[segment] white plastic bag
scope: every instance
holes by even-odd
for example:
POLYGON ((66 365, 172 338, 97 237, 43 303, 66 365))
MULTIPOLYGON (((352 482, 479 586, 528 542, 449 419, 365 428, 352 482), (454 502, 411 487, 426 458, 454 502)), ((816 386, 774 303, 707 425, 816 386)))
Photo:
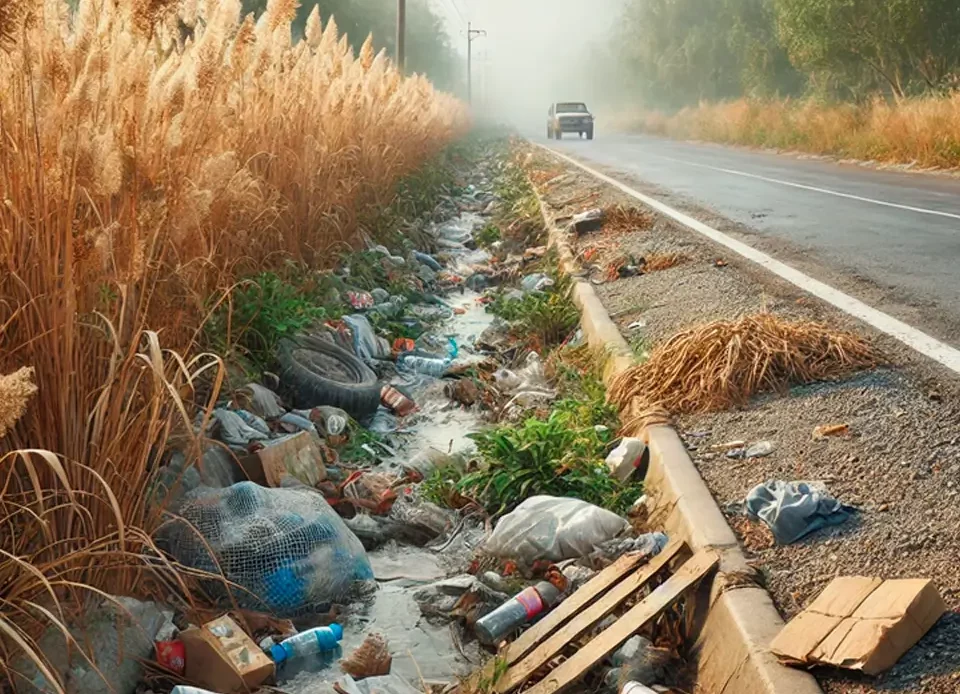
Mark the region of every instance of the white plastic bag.
POLYGON ((616 514, 579 499, 544 496, 535 496, 524 501, 514 511, 500 519, 494 531, 483 548, 494 556, 518 559, 528 564, 541 559, 557 561, 588 556, 600 545, 627 532, 630 527, 627 521, 616 514))

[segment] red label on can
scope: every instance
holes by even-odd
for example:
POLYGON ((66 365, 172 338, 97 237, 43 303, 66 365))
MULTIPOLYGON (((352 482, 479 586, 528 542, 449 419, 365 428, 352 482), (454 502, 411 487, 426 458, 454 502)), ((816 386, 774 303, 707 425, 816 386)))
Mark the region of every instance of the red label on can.
POLYGON ((528 619, 533 617, 540 613, 543 609, 543 603, 541 597, 534 587, 529 587, 516 596, 516 600, 523 606, 526 612, 528 619))

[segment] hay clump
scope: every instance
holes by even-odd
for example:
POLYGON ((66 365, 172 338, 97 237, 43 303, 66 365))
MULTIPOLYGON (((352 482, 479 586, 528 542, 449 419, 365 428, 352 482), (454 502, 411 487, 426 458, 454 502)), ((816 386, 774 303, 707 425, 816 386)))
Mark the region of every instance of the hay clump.
POLYGON ((622 373, 611 386, 609 399, 622 408, 656 405, 676 414, 713 411, 746 405, 751 397, 760 393, 781 391, 790 386, 837 379, 882 363, 880 355, 869 343, 855 335, 834 330, 823 324, 807 321, 791 321, 766 312, 731 321, 717 321, 682 331, 653 351, 647 361, 622 373))

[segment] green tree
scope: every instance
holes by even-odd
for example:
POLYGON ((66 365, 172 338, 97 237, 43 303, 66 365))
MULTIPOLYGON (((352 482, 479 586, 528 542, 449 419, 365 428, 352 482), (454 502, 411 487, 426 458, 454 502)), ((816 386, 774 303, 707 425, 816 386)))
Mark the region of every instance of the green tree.
POLYGON ((960 5, 952 0, 776 0, 779 32, 783 44, 796 65, 816 75, 818 79, 833 82, 857 96, 881 89, 900 99, 911 91, 938 87, 944 79, 960 62, 960 44, 956 39, 960 30, 960 5))

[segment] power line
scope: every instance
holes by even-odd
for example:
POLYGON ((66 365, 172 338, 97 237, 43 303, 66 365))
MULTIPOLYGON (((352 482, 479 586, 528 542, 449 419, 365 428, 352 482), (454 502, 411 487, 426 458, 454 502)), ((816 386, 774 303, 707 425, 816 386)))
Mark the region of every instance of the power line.
POLYGON ((453 9, 459 17, 462 23, 466 24, 467 22, 464 14, 461 10, 459 4, 456 0, 448 0, 448 3, 453 9))

